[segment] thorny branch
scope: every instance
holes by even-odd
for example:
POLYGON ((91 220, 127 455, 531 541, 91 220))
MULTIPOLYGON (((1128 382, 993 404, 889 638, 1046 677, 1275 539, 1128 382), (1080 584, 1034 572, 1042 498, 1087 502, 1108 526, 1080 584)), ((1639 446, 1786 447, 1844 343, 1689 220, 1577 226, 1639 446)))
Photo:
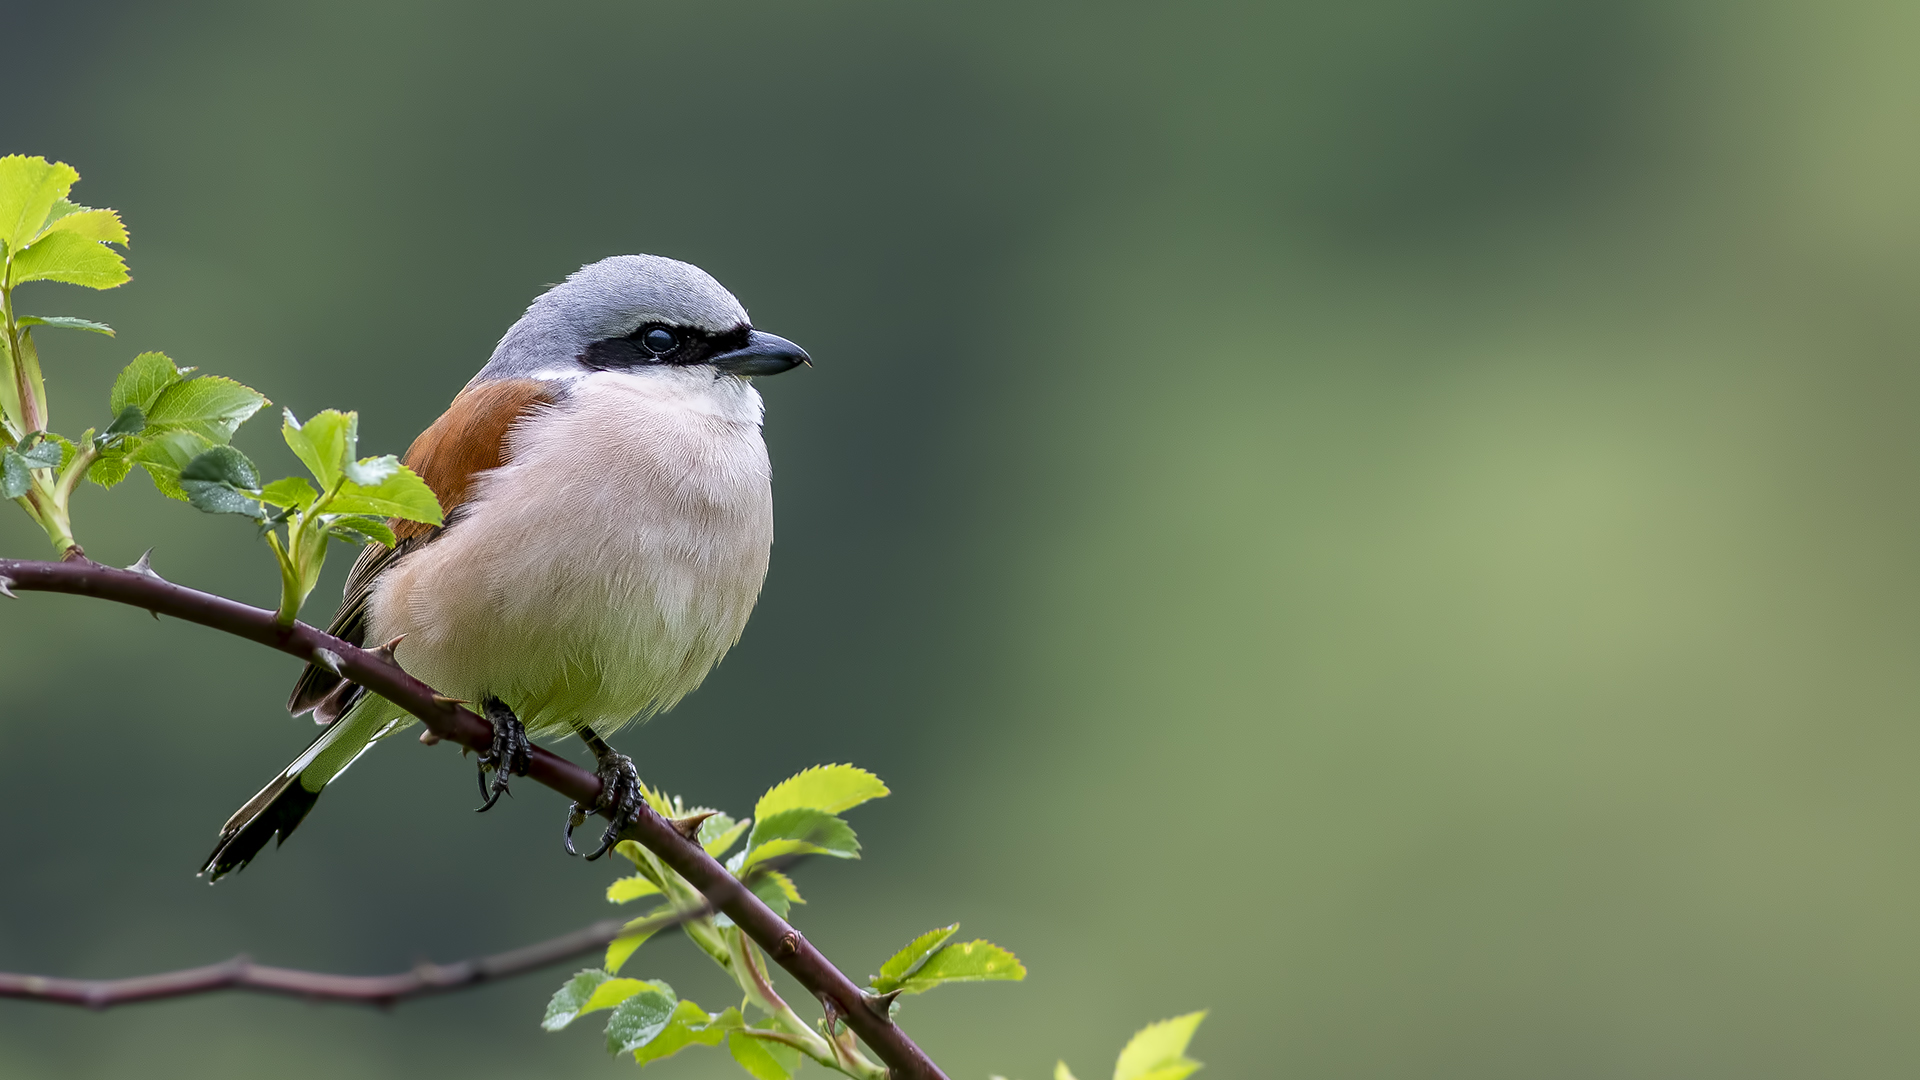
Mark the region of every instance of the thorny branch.
MULTIPOLYGON (((167 582, 141 563, 137 569, 119 570, 92 562, 75 551, 63 562, 0 559, 0 594, 11 596, 14 590, 59 592, 110 600, 199 624, 331 667, 418 717, 434 736, 483 752, 492 745, 492 727, 486 720, 406 673, 392 661, 302 623, 279 626, 273 612, 167 582)), ((639 817, 622 835, 648 849, 700 891, 714 908, 728 916, 762 949, 855 1032, 900 1080, 947 1080, 936 1064, 892 1021, 884 1004, 866 994, 800 934, 706 852, 644 804, 639 817)), ((597 805, 601 783, 594 774, 542 748, 534 747, 526 776, 585 806, 597 805)))

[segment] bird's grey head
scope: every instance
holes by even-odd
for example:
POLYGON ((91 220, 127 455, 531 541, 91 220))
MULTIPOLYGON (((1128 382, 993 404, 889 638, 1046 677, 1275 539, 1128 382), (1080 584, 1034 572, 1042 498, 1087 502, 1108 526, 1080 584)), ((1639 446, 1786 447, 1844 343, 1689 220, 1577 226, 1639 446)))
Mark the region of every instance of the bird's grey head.
POLYGON ((752 328, 745 309, 734 296, 707 273, 687 263, 653 255, 621 255, 586 265, 538 298, 503 337, 474 382, 506 378, 568 378, 599 370, 645 371, 649 369, 710 366, 717 375, 747 376, 776 374, 808 361, 806 353, 793 343, 752 328))

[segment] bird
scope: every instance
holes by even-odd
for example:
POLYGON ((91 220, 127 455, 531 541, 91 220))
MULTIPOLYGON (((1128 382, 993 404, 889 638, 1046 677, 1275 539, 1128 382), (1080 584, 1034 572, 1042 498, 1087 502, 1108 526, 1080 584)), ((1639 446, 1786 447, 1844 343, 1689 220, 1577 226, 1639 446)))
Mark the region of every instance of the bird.
MULTIPOLYGON (((578 735, 593 752, 603 791, 599 805, 569 807, 565 848, 589 808, 613 821, 589 859, 605 854, 639 809, 642 789, 631 760, 604 741, 618 729, 672 707, 692 691, 740 638, 766 578, 773 536, 770 462, 762 433, 765 406, 753 380, 812 364, 798 344, 754 328, 743 305, 708 273, 686 262, 653 255, 618 255, 585 265, 534 300, 440 417, 415 440, 403 460, 437 495, 445 516, 440 527, 394 520, 394 545, 369 544, 351 569, 330 633, 363 648, 371 642, 444 696, 480 705, 495 735, 478 764, 485 811, 526 771, 531 739, 578 735)), ((283 844, 331 783, 372 746, 415 722, 405 711, 326 668, 309 664, 293 689, 287 708, 323 726, 312 744, 228 820, 199 874, 213 880, 246 866, 274 836, 283 844)))

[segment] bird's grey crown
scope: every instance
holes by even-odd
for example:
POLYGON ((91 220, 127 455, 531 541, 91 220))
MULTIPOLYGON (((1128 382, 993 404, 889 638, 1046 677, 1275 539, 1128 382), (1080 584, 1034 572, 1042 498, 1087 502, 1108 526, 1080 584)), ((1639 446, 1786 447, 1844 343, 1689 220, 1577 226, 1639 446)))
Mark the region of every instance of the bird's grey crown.
POLYGON ((474 382, 521 377, 558 377, 591 370, 578 359, 593 342, 626 336, 649 322, 683 326, 715 334, 750 325, 747 312, 733 295, 702 269, 673 259, 649 255, 621 255, 588 264, 536 299, 501 339, 488 363, 475 377, 474 382))

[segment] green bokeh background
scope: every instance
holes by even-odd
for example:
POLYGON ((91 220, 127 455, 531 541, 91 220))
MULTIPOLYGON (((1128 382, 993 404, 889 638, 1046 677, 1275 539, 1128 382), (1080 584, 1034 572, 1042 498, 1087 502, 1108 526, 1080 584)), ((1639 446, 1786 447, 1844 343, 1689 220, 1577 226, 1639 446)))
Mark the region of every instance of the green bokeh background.
MULTIPOLYGON (((1058 1056, 1097 1079, 1135 1026, 1211 1006, 1194 1051, 1213 1075, 1346 1078, 1883 1077, 1920 1071, 1920 728, 1915 723, 1920 587, 1920 162, 1919 6, 1901 2, 1373 0, 1350 4, 342 3, 8 4, 0 146, 76 164, 82 201, 125 213, 135 283, 112 293, 30 285, 26 310, 109 320, 120 337, 43 334, 59 427, 100 422, 111 373, 143 348, 245 380, 297 411, 357 406, 369 452, 399 451, 446 403, 532 296, 586 260, 639 250, 702 264, 819 366, 765 384, 781 515, 771 580, 746 639, 700 694, 623 742, 651 781, 728 808, 812 762, 853 760, 888 778, 897 795, 855 814, 867 860, 802 868, 801 928, 857 977, 915 932, 949 920, 1017 950, 1033 972, 1024 986, 965 986, 913 1001, 902 1019, 956 1080, 1046 1077, 1058 1056)), ((559 854, 560 801, 537 788, 478 818, 469 767, 409 742, 361 762, 288 846, 213 890, 190 874, 222 819, 310 736, 279 710, 294 662, 189 626, 63 597, 0 603, 0 969, 108 977, 251 954, 264 962, 368 973, 519 945, 601 918, 608 869, 559 854)), ((10 1078, 622 1077, 591 1030, 546 1036, 535 1023, 562 970, 382 1013, 226 996, 97 1014, 0 1001, 0 1074, 10 1078)), ((147 547, 172 579, 271 604, 273 563, 244 526, 163 501, 141 480, 78 504, 90 553, 123 564, 147 547)), ((633 965, 712 1005, 728 995, 682 940, 661 941, 633 965)), ((657 1067, 668 1080, 731 1074, 712 1052, 657 1067)), ((260 420, 238 442, 273 467, 293 464, 260 420)), ((40 553, 24 517, 4 514, 0 551, 40 553)), ((315 598, 324 616, 347 559, 315 598)))

